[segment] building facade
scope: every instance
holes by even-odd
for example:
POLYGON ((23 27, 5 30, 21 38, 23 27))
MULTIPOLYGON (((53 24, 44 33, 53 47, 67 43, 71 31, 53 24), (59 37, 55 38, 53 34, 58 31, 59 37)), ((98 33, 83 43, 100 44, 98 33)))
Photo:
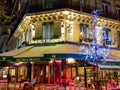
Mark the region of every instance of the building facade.
MULTIPOLYGON (((40 83, 55 83, 60 82, 60 80, 64 77, 68 79, 73 78, 77 76, 81 76, 82 77, 86 87, 87 87, 86 82, 87 82, 86 78, 91 77, 92 79, 96 77, 94 74, 95 67, 94 65, 90 65, 86 60, 81 61, 82 59, 76 56, 75 57, 74 59, 63 58, 64 55, 69 54, 70 57, 74 57, 70 54, 76 54, 75 52, 71 53, 67 52, 65 48, 58 48, 62 50, 62 51, 57 52, 57 50, 51 53, 48 49, 42 51, 42 48, 44 48, 47 46, 45 45, 50 46, 54 44, 56 45, 60 45, 71 44, 76 47, 80 47, 80 45, 84 44, 86 45, 92 42, 94 37, 92 32, 95 28, 97 37, 96 43, 104 47, 105 46, 106 47, 112 44, 112 47, 119 50, 120 44, 120 1, 118 0, 63 0, 65 1, 57 0, 13 0, 14 2, 14 7, 11 14, 14 17, 11 19, 10 30, 11 28, 11 33, 7 43, 7 50, 14 50, 20 48, 31 46, 37 46, 39 50, 36 52, 31 56, 29 56, 19 57, 20 53, 15 55, 16 56, 18 55, 17 59, 18 57, 22 62, 22 59, 27 58, 31 58, 35 57, 38 51, 44 54, 44 55, 48 54, 52 54, 52 56, 47 63, 43 59, 43 62, 32 62, 31 61, 32 65, 30 63, 24 64, 22 64, 17 67, 18 74, 17 78, 19 79, 22 74, 24 78, 28 78, 31 79, 36 78, 37 82, 40 83), (95 10, 99 10, 97 21, 94 23, 94 16, 92 12, 95 10), (28 75, 29 71, 28 67, 32 69, 29 70, 34 70, 33 71, 30 76, 28 75), (57 57, 57 54, 62 55, 61 58, 57 57), (50 63, 53 61, 55 63, 50 63), (55 53, 56 56, 54 56, 55 53), (39 48, 42 47, 41 49, 39 48)), ((74 47, 73 47, 66 49, 74 49, 74 47)), ((80 51, 76 49, 75 49, 78 53, 80 51)), ((101 78, 105 77, 105 75, 104 74, 101 78)))

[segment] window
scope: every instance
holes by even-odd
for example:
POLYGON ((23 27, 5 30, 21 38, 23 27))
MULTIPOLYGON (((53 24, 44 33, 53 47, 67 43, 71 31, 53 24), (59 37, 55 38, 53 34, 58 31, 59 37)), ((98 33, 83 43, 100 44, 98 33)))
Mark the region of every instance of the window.
POLYGON ((86 39, 89 38, 88 25, 86 24, 80 24, 80 31, 82 34, 82 38, 86 39))
POLYGON ((53 0, 44 0, 42 1, 43 5, 43 8, 47 9, 48 8, 52 8, 53 6, 53 0))
POLYGON ((120 49, 120 31, 117 31, 118 42, 118 46, 120 49))
POLYGON ((88 0, 80 0, 80 3, 84 5, 88 5, 88 0))
POLYGON ((52 22, 45 22, 41 25, 43 25, 43 38, 45 39, 49 39, 53 37, 54 36, 54 32, 53 27, 54 23, 52 22))
POLYGON ((108 44, 106 45, 111 44, 111 29, 105 28, 103 28, 103 45, 105 45, 108 44))
POLYGON ((116 10, 116 14, 119 21, 120 19, 120 7, 117 7, 116 10))
POLYGON ((103 3, 103 12, 104 14, 108 14, 108 12, 110 9, 109 10, 110 6, 108 3, 103 3))

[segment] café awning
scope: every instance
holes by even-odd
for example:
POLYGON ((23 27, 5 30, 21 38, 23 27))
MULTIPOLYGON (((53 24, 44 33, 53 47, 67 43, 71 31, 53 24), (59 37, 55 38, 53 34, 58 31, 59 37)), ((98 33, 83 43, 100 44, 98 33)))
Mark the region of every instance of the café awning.
POLYGON ((17 54, 19 55, 14 55, 14 58, 19 58, 34 57, 44 57, 46 53, 47 54, 53 55, 56 54, 62 54, 60 55, 67 54, 65 55, 70 54, 79 54, 79 46, 75 45, 65 44, 56 44, 58 45, 44 46, 35 46, 30 49, 27 51, 23 53, 17 54))
MULTIPOLYGON (((53 44, 55 45, 34 46, 29 46, 22 48, 14 50, 0 54, 0 60, 3 60, 14 61, 12 62, 17 61, 22 61, 20 60, 29 61, 44 61, 51 58, 59 58, 63 59, 70 58, 75 58, 76 60, 80 60, 95 61, 94 58, 95 57, 92 57, 86 54, 80 53, 80 47, 79 45, 69 44, 53 44)), ((118 50, 110 50, 110 56, 106 61, 104 65, 115 65, 119 64, 120 67, 120 51, 118 50)))
POLYGON ((110 51, 110 55, 109 56, 106 60, 107 61, 102 63, 105 65, 115 65, 120 66, 120 50, 111 49, 110 51))
POLYGON ((57 45, 45 46, 35 46, 33 47, 29 50, 25 52, 14 56, 14 58, 29 58, 38 57, 42 57, 46 59, 55 58, 59 58, 63 59, 70 58, 74 58, 80 60, 94 60, 94 57, 90 57, 90 55, 80 53, 80 46, 72 44, 55 44, 57 45))
POLYGON ((6 52, 0 54, 0 61, 7 61, 14 62, 16 60, 12 57, 14 56, 25 52, 32 48, 34 46, 27 46, 29 47, 20 48, 22 49, 17 49, 6 52))
POLYGON ((19 55, 19 54, 29 51, 32 47, 33 49, 33 46, 29 46, 27 47, 26 47, 18 49, 13 50, 6 52, 0 54, 0 58, 2 56, 12 56, 19 55))

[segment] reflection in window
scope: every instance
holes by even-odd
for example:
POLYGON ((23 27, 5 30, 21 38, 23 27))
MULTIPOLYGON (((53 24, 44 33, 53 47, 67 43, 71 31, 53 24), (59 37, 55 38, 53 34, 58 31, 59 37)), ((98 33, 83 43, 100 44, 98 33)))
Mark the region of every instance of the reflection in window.
POLYGON ((43 6, 43 8, 48 9, 48 8, 52 8, 53 6, 53 0, 42 0, 43 6))
POLYGON ((109 10, 110 6, 108 3, 103 3, 103 7, 102 5, 103 9, 103 13, 106 14, 108 14, 108 12, 110 9, 109 10))
POLYGON ((111 30, 107 28, 103 28, 103 44, 105 45, 106 44, 110 44, 111 42, 111 30))
POLYGON ((119 21, 120 19, 120 7, 117 7, 116 10, 116 14, 119 21))
POLYGON ((89 38, 88 25, 86 24, 80 24, 80 31, 82 34, 82 38, 86 39, 89 38))

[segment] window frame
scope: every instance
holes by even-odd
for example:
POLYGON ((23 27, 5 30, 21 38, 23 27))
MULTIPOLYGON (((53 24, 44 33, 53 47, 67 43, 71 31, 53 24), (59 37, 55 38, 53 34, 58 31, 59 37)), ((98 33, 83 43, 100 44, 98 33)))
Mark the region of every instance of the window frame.
POLYGON ((103 36, 103 44, 108 45, 110 45, 108 44, 112 42, 112 36, 111 29, 107 28, 103 28, 102 30, 103 36), (105 37, 104 35, 105 33, 105 37))
POLYGON ((104 14, 108 14, 110 10, 110 4, 109 3, 103 2, 102 4, 103 12, 104 14), (108 9, 105 8, 106 6, 107 8, 108 9))
POLYGON ((120 7, 116 7, 116 14, 119 20, 120 20, 120 7))
POLYGON ((84 24, 80 23, 80 33, 81 31, 83 35, 82 36, 83 39, 87 39, 90 38, 89 31, 89 25, 88 24, 84 24), (85 32, 86 32, 86 33, 85 34, 85 32))
POLYGON ((45 39, 50 39, 54 37, 54 22, 43 22, 42 25, 42 38, 45 39), (45 37, 47 36, 43 34, 45 34, 44 30, 46 30, 47 34, 48 37, 45 37), (52 34, 51 32, 52 29, 52 34))

